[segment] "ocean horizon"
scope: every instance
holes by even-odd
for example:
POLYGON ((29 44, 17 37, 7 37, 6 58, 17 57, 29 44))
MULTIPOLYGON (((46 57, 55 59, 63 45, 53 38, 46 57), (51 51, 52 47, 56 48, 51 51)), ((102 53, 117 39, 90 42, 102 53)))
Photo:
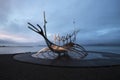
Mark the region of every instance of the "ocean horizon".
MULTIPOLYGON (((45 47, 48 47, 46 46, 8 46, 4 47, 0 47, 0 54, 14 54, 21 53, 32 52, 36 52, 45 47)), ((113 53, 120 54, 120 46, 82 46, 88 51, 95 51, 104 52, 108 52, 113 53)))

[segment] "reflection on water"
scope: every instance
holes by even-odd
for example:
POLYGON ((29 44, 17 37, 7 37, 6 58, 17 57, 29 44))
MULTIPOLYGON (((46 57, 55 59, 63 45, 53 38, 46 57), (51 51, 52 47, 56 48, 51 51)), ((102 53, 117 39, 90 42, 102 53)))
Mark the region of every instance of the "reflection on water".
MULTIPOLYGON (((40 49, 44 47, 42 46, 35 46, 33 47, 0 47, 0 54, 12 54, 16 53, 29 52, 36 52, 40 50, 40 49)), ((120 54, 120 46, 84 46, 87 51, 95 51, 106 52, 110 52, 120 54)))

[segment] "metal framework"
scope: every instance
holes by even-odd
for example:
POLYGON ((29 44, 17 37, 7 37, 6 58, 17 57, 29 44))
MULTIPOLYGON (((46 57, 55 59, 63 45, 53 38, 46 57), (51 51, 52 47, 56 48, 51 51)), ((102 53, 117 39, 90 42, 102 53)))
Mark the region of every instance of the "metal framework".
POLYGON ((29 25, 28 28, 35 32, 39 34, 44 38, 46 43, 48 47, 46 47, 42 49, 35 54, 33 54, 37 57, 39 57, 40 54, 42 57, 42 58, 47 59, 58 59, 62 57, 67 58, 67 57, 71 57, 73 59, 81 59, 85 57, 86 55, 87 57, 87 53, 85 49, 80 45, 76 43, 75 42, 76 38, 76 34, 80 31, 79 30, 75 30, 72 34, 68 34, 65 36, 60 37, 59 34, 56 38, 56 35, 54 39, 55 39, 56 42, 56 40, 59 41, 59 44, 54 43, 50 41, 47 37, 46 30, 46 24, 47 22, 45 18, 45 11, 44 14, 44 23, 43 27, 45 29, 42 29, 42 27, 39 25, 38 24, 35 26, 32 24, 28 22, 29 25), (60 41, 64 42, 62 43, 64 44, 60 45, 60 41))

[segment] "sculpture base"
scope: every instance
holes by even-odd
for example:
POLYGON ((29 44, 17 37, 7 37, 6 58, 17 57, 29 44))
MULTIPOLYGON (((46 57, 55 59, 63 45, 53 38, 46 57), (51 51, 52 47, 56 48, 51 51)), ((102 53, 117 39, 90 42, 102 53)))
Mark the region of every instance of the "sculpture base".
POLYGON ((80 60, 73 59, 69 58, 62 57, 57 59, 44 59, 32 57, 31 55, 35 54, 34 53, 18 54, 14 56, 14 59, 18 61, 30 63, 43 65, 46 66, 50 66, 65 67, 98 67, 107 66, 111 66, 120 65, 120 54, 119 54, 104 52, 88 51, 87 50, 88 54, 85 58, 84 58, 80 60))

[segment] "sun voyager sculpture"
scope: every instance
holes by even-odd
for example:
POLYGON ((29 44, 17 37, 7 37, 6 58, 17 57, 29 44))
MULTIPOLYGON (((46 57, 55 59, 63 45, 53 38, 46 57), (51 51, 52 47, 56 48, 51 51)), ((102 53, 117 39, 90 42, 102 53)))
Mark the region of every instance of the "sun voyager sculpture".
POLYGON ((59 34, 57 37, 55 34, 54 41, 56 42, 53 42, 48 39, 46 31, 46 26, 47 22, 45 16, 45 11, 44 13, 44 23, 43 28, 38 24, 35 26, 29 22, 28 23, 29 27, 28 25, 28 28, 37 33, 41 35, 44 39, 47 45, 47 47, 45 47, 38 51, 37 53, 33 54, 32 53, 32 57, 44 59, 79 59, 79 60, 87 56, 88 54, 86 50, 79 44, 75 42, 77 33, 79 32, 79 30, 75 30, 70 34, 66 34, 68 35, 62 36, 60 38, 59 34), (57 40, 58 43, 56 43, 57 40), (62 42, 62 44, 59 43, 62 42))

